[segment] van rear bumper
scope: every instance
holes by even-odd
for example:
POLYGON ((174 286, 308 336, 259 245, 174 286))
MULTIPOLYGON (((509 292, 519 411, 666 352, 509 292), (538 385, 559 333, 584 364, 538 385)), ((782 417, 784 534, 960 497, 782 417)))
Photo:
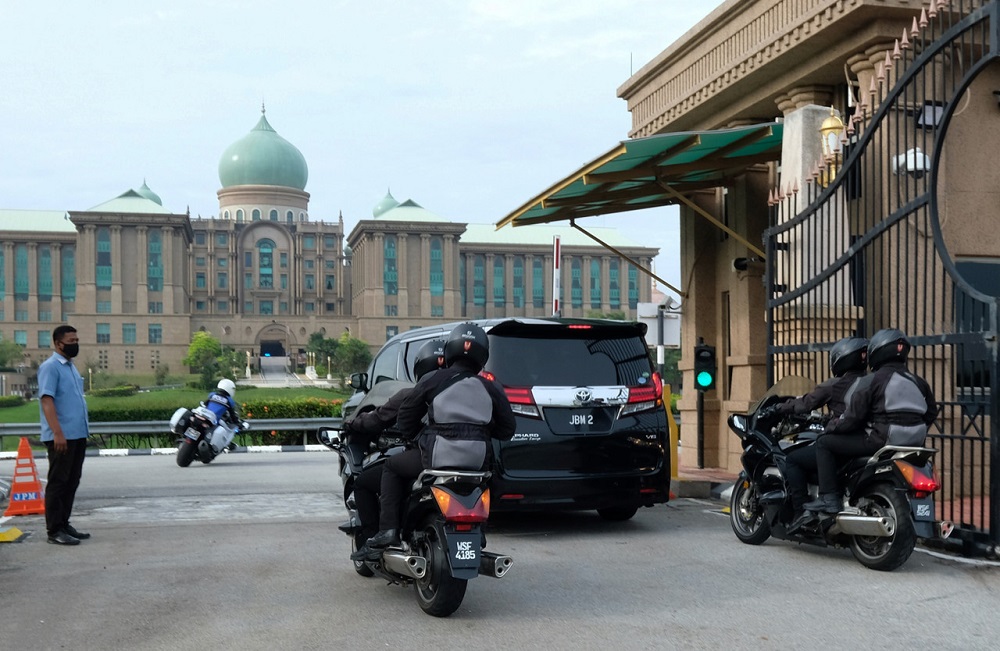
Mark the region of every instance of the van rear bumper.
POLYGON ((670 478, 668 469, 664 468, 652 474, 585 476, 576 475, 552 476, 527 479, 523 478, 513 478, 495 474, 490 484, 491 494, 491 512, 506 512, 552 510, 590 510, 629 506, 650 506, 669 501, 670 478))

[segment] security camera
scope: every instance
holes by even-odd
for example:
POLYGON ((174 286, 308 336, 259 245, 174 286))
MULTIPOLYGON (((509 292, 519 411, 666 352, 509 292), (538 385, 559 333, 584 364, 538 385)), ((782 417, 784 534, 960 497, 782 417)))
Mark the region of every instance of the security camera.
POLYGON ((748 258, 744 257, 739 257, 732 260, 732 271, 747 271, 750 262, 748 258))
POLYGON ((904 173, 908 174, 916 178, 921 178, 930 170, 931 164, 930 158, 918 147, 907 150, 908 151, 893 158, 892 165, 893 173, 897 175, 904 173))

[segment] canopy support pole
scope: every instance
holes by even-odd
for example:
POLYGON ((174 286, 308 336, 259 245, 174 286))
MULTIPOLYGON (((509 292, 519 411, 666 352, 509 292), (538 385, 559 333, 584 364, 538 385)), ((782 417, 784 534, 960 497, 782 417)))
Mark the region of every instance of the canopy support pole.
POLYGON ((685 205, 748 248, 762 260, 766 259, 765 253, 758 247, 749 242, 747 239, 721 222, 705 210, 661 180, 657 178, 657 183, 676 199, 685 205))
POLYGON ((621 258, 627 261, 639 270, 651 277, 679 295, 682 299, 687 298, 687 294, 661 278, 619 250, 603 241, 591 233, 576 224, 575 219, 571 218, 569 221, 571 226, 599 244, 604 248, 613 252, 621 258))

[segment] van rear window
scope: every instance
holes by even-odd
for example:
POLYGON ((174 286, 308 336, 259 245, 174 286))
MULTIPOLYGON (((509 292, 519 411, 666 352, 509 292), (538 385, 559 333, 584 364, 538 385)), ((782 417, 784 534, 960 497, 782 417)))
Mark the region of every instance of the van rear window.
POLYGON ((643 339, 631 333, 622 337, 585 338, 584 331, 569 331, 565 337, 546 336, 542 337, 518 336, 490 336, 490 355, 486 367, 505 386, 631 386, 645 382, 652 374, 652 365, 643 339))

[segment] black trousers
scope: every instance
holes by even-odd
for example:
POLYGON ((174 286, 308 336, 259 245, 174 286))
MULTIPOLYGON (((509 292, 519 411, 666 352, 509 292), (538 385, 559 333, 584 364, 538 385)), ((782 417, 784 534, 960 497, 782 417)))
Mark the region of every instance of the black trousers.
POLYGON ((381 486, 379 524, 379 529, 383 531, 391 529, 400 529, 402 521, 402 510, 409 493, 409 487, 423 469, 420 450, 413 448, 393 456, 386 462, 381 479, 381 486))
POLYGON ((385 464, 379 464, 362 471, 355 482, 354 487, 354 494, 357 511, 362 527, 362 532, 366 538, 375 534, 378 529, 380 508, 379 497, 383 472, 385 464))
POLYGON ((817 469, 820 494, 833 494, 841 492, 837 479, 837 471, 839 466, 852 458, 871 455, 882 446, 873 441, 863 433, 858 434, 824 434, 819 437, 815 445, 817 469))
POLYGON ((809 478, 817 473, 817 459, 815 444, 798 448, 786 455, 785 477, 788 493, 795 511, 801 511, 803 506, 808 500, 808 484, 809 478))
POLYGON ((85 457, 87 439, 67 439, 67 450, 61 454, 55 451, 53 442, 45 442, 49 464, 45 494, 45 507, 46 527, 49 535, 56 534, 69 524, 76 493, 82 476, 82 468, 85 457))

